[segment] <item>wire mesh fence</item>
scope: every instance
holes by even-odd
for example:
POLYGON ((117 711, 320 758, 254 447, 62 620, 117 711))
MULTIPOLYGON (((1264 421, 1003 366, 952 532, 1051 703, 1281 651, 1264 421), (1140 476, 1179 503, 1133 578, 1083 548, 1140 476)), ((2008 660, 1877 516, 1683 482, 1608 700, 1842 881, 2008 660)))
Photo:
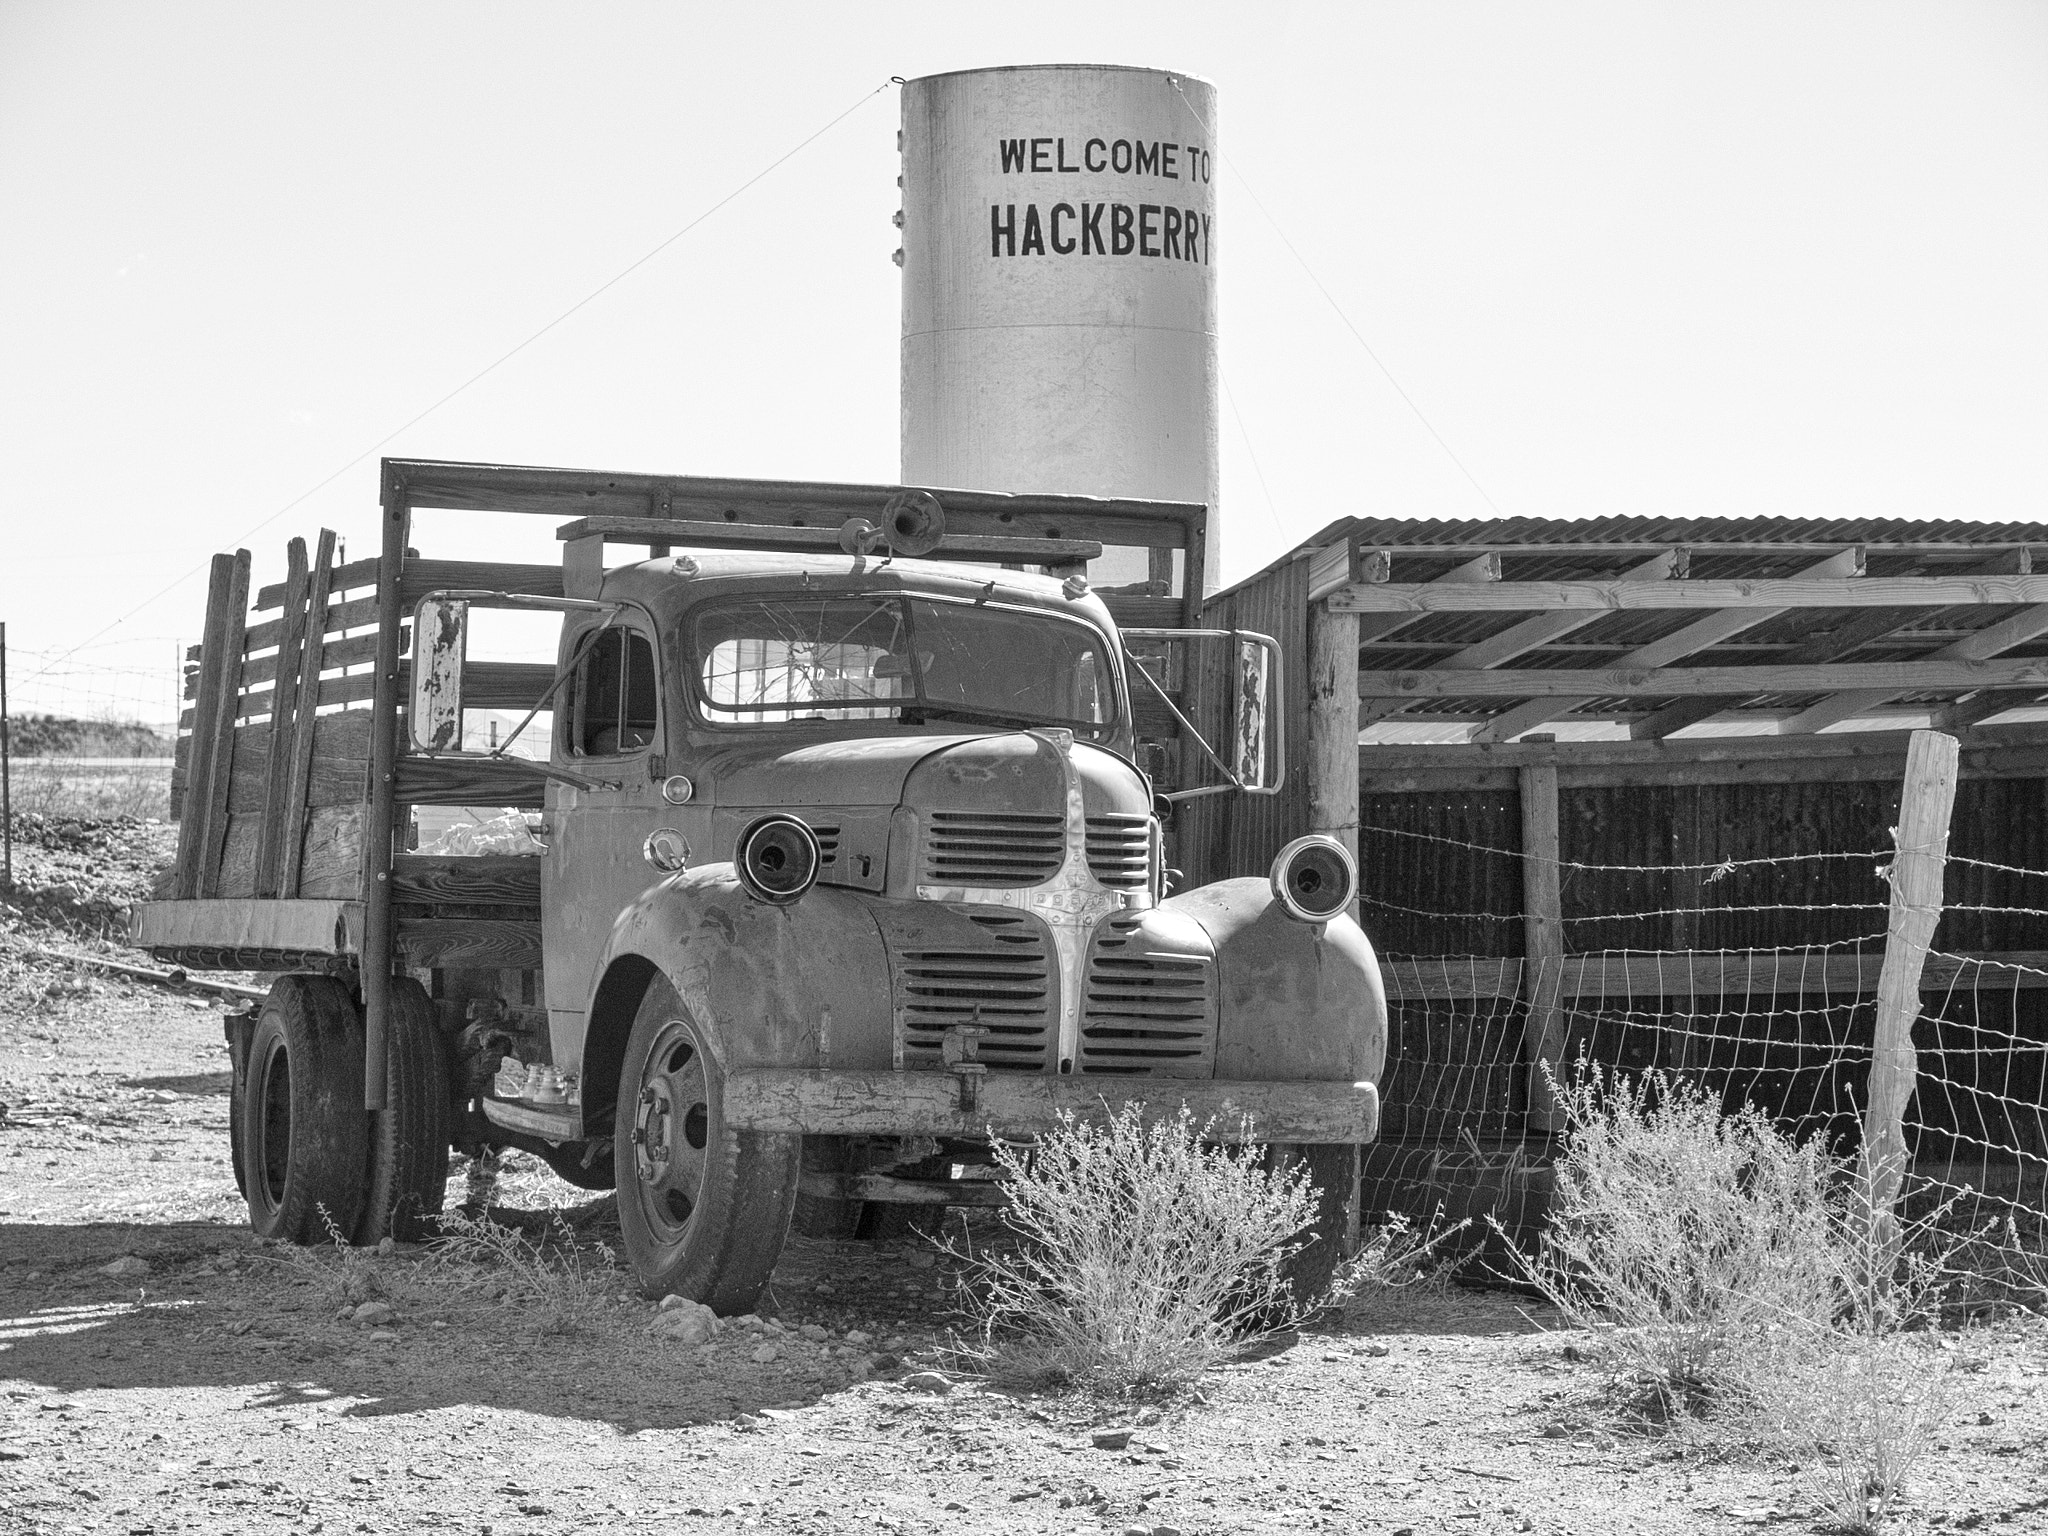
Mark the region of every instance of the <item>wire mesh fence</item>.
MULTIPOLYGON (((1540 1221, 1560 1126, 1546 1117, 1540 1055, 1554 1073, 1659 1071, 1703 1085, 1731 1110, 1749 1103, 1797 1137, 1818 1136, 1835 1156, 1857 1158, 1865 1140, 1896 849, 1877 843, 1686 860, 1556 860, 1566 952, 1531 960, 1525 954, 1524 851, 1512 843, 1513 809, 1466 796, 1450 806, 1404 806, 1398 823, 1361 826, 1364 922, 1381 947, 1390 1020, 1383 1140, 1366 1155, 1365 1205, 1426 1217, 1495 1216, 1526 1239, 1540 1221)), ((1945 869, 1948 898, 1918 978, 1920 1009, 1911 1022, 1914 1071, 1902 1129, 1912 1165, 1904 1196, 1916 1213, 1941 1208, 1945 1228, 1972 1237, 1976 1263, 2048 1279, 2048 957, 2024 946, 2048 944, 2048 871, 1954 854, 1945 869)), ((1978 844, 1994 830, 1971 825, 1967 835, 1978 844)))

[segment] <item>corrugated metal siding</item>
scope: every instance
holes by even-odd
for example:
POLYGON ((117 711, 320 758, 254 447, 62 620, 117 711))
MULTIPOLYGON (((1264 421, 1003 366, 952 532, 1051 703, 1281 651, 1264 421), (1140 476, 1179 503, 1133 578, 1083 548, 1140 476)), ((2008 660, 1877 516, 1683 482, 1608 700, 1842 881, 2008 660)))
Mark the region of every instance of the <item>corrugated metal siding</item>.
MULTIPOLYGON (((1271 636, 1279 643, 1283 657, 1287 781, 1275 797, 1223 793, 1184 803, 1176 818, 1179 843, 1176 854, 1187 877, 1184 888, 1230 877, 1266 874, 1278 849, 1307 830, 1306 756, 1308 717, 1305 683, 1308 561, 1305 557, 1289 561, 1212 599, 1204 609, 1203 628, 1238 628, 1271 636)), ((1222 723, 1205 717, 1198 722, 1214 744, 1222 723)))
POLYGON ((1359 842, 1362 922, 1380 954, 1390 956, 1476 955, 1517 957, 1524 953, 1520 802, 1518 794, 1497 791, 1385 795, 1361 794, 1359 842))

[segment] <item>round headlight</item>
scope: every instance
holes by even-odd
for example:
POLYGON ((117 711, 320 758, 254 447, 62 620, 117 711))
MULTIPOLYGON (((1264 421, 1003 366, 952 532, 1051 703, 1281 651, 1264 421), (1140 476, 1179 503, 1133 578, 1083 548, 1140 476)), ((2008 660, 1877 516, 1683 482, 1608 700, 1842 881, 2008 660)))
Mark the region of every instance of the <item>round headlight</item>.
POLYGON ((1313 833, 1289 843, 1277 856, 1270 872, 1273 895, 1296 920, 1322 924, 1343 913, 1356 896, 1358 884, 1357 868, 1348 850, 1333 837, 1313 833))
POLYGON ((823 858, 818 840, 810 826, 796 817, 778 813, 759 817, 742 829, 735 848, 734 862, 741 884, 754 899, 773 904, 791 904, 802 898, 817 880, 823 858))

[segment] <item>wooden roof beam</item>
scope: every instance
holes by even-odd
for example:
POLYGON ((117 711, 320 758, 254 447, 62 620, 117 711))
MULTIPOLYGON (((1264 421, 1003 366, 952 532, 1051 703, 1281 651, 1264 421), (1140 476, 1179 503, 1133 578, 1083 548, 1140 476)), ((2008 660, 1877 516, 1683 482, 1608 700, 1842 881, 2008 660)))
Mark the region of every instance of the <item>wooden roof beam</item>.
MULTIPOLYGON (((1932 665, 1939 662, 1987 663, 1990 658, 2048 633, 2048 604, 2041 604, 2024 610, 1963 639, 1942 647, 1916 665, 1932 665)), ((1909 689, 1880 686, 1845 691, 1821 700, 1781 726, 1781 733, 1789 735, 1815 732, 1898 697, 1909 689)))
MULTIPOLYGON (((1907 615, 1881 610, 1857 613, 1849 622, 1796 648, 1780 659, 1787 664, 1815 664, 1835 661, 1900 630, 1913 617, 1925 618, 1931 615, 1907 615)), ((1725 708, 1725 700, 1709 697, 1680 700, 1636 722, 1630 729, 1635 739, 1663 739, 1691 725, 1711 719, 1725 708)), ((2032 574, 2033 562, 2027 547, 2003 549, 1969 568, 1968 574, 2032 574)))
MULTIPOLYGON (((1661 667, 1715 645, 1748 628, 1784 614, 1786 609, 1733 609, 1706 616, 1669 635, 1624 654, 1612 664, 1623 667, 1661 667)), ((1593 700, 1590 696, 1576 699, 1535 700, 1513 707, 1472 733, 1473 742, 1504 742, 1548 721, 1559 719, 1593 700)), ((1857 547, 1837 553, 1801 571, 1799 579, 1854 579, 1865 575, 1865 553, 1857 547)))
MULTIPOLYGON (((1440 669, 1481 670, 1496 667, 1567 633, 1591 623, 1603 615, 1601 611, 1568 611, 1537 614, 1495 635, 1460 650, 1437 664, 1440 669)), ((1684 575, 1690 561, 1687 549, 1668 549, 1622 574, 1618 583, 1659 583, 1684 575)), ((1361 728, 1400 712, 1406 703, 1391 698, 1371 699, 1361 705, 1358 722, 1361 728)), ((1480 585, 1454 584, 1457 592, 1485 592, 1505 583, 1480 585)), ((1439 582, 1409 589, 1426 593, 1439 589, 1439 582)), ((1331 611, 1343 611, 1333 595, 1331 611)), ((1445 591, 1453 590, 1453 584, 1442 584, 1445 591)))
POLYGON ((2048 603, 2048 575, 1905 577, 1850 579, 1712 579, 1670 582, 1643 580, 1631 574, 1605 581, 1503 582, 1482 587, 1438 584, 1352 583, 1330 594, 1332 611, 1433 613, 1452 612, 1537 612, 1543 615, 1665 609, 1782 608, 1907 608, 2048 603))
MULTIPOLYGON (((1842 663, 1833 665, 1571 669, 1360 671, 1361 699, 1410 701, 1429 698, 1552 698, 1710 694, 1743 696, 1873 690, 1887 698, 1910 692, 1969 691, 1987 687, 2048 689, 2048 658, 1999 662, 1945 658, 1884 663, 1842 663)), ((2048 632, 2048 604, 2038 611, 2041 629, 2048 632)))
MULTIPOLYGON (((1431 584, 1467 584, 1501 581, 1501 561, 1497 554, 1489 552, 1480 554, 1435 578, 1431 584)), ((1368 645, 1416 621, 1420 615, 1384 612, 1359 615, 1359 629, 1361 645, 1368 645)))

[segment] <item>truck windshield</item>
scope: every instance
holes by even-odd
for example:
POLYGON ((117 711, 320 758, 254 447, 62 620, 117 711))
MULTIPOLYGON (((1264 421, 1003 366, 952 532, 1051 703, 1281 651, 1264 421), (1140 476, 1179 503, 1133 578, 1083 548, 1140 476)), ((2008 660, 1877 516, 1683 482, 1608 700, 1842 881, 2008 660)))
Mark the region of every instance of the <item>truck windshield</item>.
POLYGON ((811 720, 885 719, 913 725, 936 721, 1063 727, 1090 738, 1105 736, 1116 719, 1115 690, 1105 637, 1091 625, 1032 610, 907 596, 829 596, 793 594, 709 604, 695 617, 693 655, 699 705, 708 721, 725 724, 811 720))

